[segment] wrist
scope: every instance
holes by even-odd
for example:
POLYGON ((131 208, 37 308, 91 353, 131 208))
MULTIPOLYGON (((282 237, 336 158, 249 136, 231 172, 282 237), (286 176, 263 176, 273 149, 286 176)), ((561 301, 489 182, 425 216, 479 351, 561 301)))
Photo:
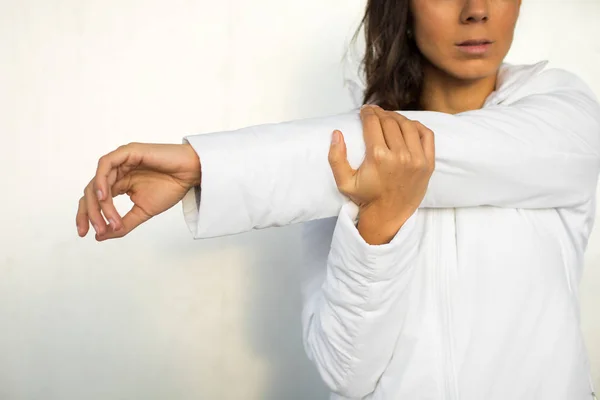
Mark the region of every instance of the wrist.
POLYGON ((359 208, 357 229, 365 241, 371 245, 379 245, 389 243, 395 236, 412 214, 407 212, 396 212, 389 210, 384 210, 374 207, 359 208))
POLYGON ((190 183, 191 187, 200 186, 201 184, 201 175, 202 177, 201 168, 201 163, 198 155, 191 144, 185 143, 183 145, 187 152, 189 161, 191 177, 190 178, 190 183))

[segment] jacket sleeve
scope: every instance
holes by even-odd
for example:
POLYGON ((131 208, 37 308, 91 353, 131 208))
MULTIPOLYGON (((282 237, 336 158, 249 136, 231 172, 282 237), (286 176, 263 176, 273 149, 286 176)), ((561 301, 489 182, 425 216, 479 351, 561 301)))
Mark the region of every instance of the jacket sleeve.
POLYGON ((352 202, 342 205, 337 221, 333 218, 311 221, 303 226, 303 272, 308 275, 303 281, 303 307, 302 318, 304 346, 309 359, 316 365, 322 379, 332 391, 346 398, 362 398, 372 392, 391 359, 396 341, 403 325, 408 305, 407 289, 414 275, 416 258, 422 230, 418 210, 408 219, 389 244, 375 246, 366 244, 353 224, 358 209, 352 202))
MULTIPOLYGON (((574 74, 560 69, 550 69, 536 75, 502 104, 454 115, 427 111, 410 111, 401 113, 410 119, 420 121, 435 133, 436 167, 421 207, 431 208, 466 207, 486 205, 515 208, 549 208, 574 206, 587 201, 597 185, 600 162, 600 106, 590 88, 574 74)), ((185 218, 195 238, 211 237, 335 216, 345 199, 337 190, 327 159, 331 134, 334 129, 340 129, 345 136, 350 164, 356 169, 363 160, 365 150, 360 119, 356 111, 347 114, 251 127, 233 131, 189 136, 184 138, 197 152, 201 160, 203 177, 202 189, 189 191, 183 202, 185 218)))

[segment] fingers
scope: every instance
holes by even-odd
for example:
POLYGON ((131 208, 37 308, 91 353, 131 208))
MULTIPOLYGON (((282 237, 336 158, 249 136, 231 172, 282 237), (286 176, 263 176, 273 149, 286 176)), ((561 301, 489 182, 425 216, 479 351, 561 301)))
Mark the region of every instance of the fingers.
POLYGON ((404 138, 399 124, 402 118, 406 119, 406 118, 398 114, 401 118, 397 118, 391 113, 385 111, 378 106, 374 106, 373 110, 380 120, 381 125, 383 129, 383 135, 389 149, 393 151, 400 152, 407 150, 407 145, 404 138))
POLYGON ((95 176, 84 190, 84 195, 80 202, 76 219, 78 234, 82 237, 86 235, 89 229, 89 221, 98 235, 102 235, 109 231, 119 230, 123 227, 123 222, 115 207, 112 199, 114 196, 111 190, 111 186, 119 179, 119 175, 123 176, 140 164, 142 158, 135 152, 136 144, 129 144, 122 146, 100 158, 97 168, 95 176), (109 220, 109 226, 105 221, 109 220))
POLYGON ((121 146, 115 150, 101 157, 98 163, 96 174, 94 180, 94 192, 97 196, 99 200, 110 200, 109 192, 109 188, 116 182, 119 177, 118 172, 124 175, 136 167, 141 163, 142 157, 136 151, 137 144, 132 143, 124 146, 121 146))
POLYGON ((412 158, 417 159, 424 160, 425 156, 423 150, 421 141, 417 125, 412 121, 408 119, 404 119, 400 124, 400 127, 409 152, 410 152, 412 158))
POLYGON ((85 208, 87 213, 87 217, 91 223, 95 231, 100 234, 104 233, 107 229, 107 225, 105 220, 101 213, 101 210, 99 202, 94 190, 93 179, 84 190, 84 194, 85 208))
POLYGON ((76 224, 79 237, 85 237, 89 230, 89 222, 86 205, 85 196, 79 200, 78 210, 76 217, 76 224))
POLYGON ((376 106, 375 109, 378 116, 383 120, 394 120, 399 128, 400 134, 395 133, 397 128, 390 122, 385 124, 384 135, 388 126, 391 133, 386 135, 386 141, 388 136, 399 136, 403 138, 404 147, 395 143, 395 150, 401 151, 406 149, 410 154, 412 159, 424 165, 432 160, 431 156, 432 146, 431 142, 433 133, 427 128, 418 122, 411 120, 396 112, 386 111, 376 106), (429 157, 425 152, 424 145, 422 141, 423 135, 427 135, 428 151, 429 157))
POLYGON ((384 138, 383 130, 381 125, 379 117, 371 106, 364 106, 360 111, 361 121, 362 119, 364 141, 367 149, 373 149, 380 148, 384 150, 389 150, 389 149, 384 138))
MULTIPOLYGON (((110 227, 114 230, 119 230, 122 226, 122 220, 120 215, 115 207, 112 199, 118 195, 121 194, 115 186, 108 188, 107 195, 104 200, 99 200, 99 205, 103 215, 108 220, 110 227)), ((117 175, 117 171, 113 169, 109 174, 108 182, 112 181, 115 179, 112 175, 117 175)), ((116 183, 127 184, 128 179, 122 180, 116 183)))
POLYGON ((337 130, 332 133, 332 141, 329 152, 328 158, 338 189, 345 194, 349 194, 353 185, 353 182, 355 171, 350 165, 347 158, 347 151, 343 135, 340 131, 337 130))
POLYGON ((116 183, 113 187, 108 190, 111 201, 104 200, 99 201, 95 192, 94 194, 94 179, 90 182, 84 191, 84 196, 79 200, 79 204, 76 219, 77 230, 80 237, 86 236, 89 230, 90 221, 96 233, 101 235, 107 232, 121 229, 124 226, 122 220, 112 201, 112 197, 125 193, 129 184, 129 179, 122 179, 116 183), (106 224, 105 218, 109 220, 109 225, 106 224))
POLYGON ((123 237, 129 233, 134 229, 151 218, 151 216, 140 208, 140 207, 134 204, 131 210, 123 217, 122 222, 122 226, 120 230, 114 231, 110 231, 108 230, 101 234, 96 234, 96 241, 103 241, 111 239, 123 237))
POLYGON ((418 127, 419 133, 423 148, 424 154, 429 166, 432 171, 435 169, 435 141, 434 132, 428 128, 418 121, 415 121, 418 127))

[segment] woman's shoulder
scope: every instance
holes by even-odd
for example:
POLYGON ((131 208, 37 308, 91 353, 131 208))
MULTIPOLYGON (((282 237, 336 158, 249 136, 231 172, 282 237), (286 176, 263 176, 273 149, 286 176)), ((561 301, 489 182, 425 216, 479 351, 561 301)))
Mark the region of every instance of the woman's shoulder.
POLYGON ((498 73, 497 94, 496 102, 499 104, 504 103, 511 103, 529 95, 565 92, 576 92, 585 96, 598 103, 598 99, 591 87, 581 76, 574 72, 563 68, 551 66, 548 60, 544 60, 533 64, 517 64, 503 63, 500 68, 498 73))

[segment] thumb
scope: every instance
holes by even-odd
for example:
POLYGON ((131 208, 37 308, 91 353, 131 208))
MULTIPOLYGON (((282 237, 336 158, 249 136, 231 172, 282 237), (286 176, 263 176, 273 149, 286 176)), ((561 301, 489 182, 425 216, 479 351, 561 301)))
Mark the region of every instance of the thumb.
POLYGON ((122 224, 121 228, 117 231, 108 229, 104 234, 100 235, 96 234, 96 241, 102 241, 110 239, 121 238, 125 236, 138 226, 147 221, 152 217, 137 204, 133 200, 132 196, 136 196, 133 191, 134 173, 130 172, 124 177, 116 182, 110 189, 110 193, 112 197, 124 194, 127 194, 134 203, 129 212, 121 218, 122 224))
POLYGON ((345 194, 349 194, 348 189, 354 186, 352 183, 354 176, 354 170, 350 165, 347 158, 347 150, 343 135, 339 130, 335 130, 332 135, 332 141, 330 146, 328 158, 338 189, 345 194))
POLYGON ((101 235, 96 234, 96 241, 104 241, 110 239, 121 238, 127 235, 134 229, 143 223, 151 219, 151 215, 147 213, 141 208, 138 205, 134 204, 132 208, 122 219, 122 228, 117 231, 108 231, 101 235))

